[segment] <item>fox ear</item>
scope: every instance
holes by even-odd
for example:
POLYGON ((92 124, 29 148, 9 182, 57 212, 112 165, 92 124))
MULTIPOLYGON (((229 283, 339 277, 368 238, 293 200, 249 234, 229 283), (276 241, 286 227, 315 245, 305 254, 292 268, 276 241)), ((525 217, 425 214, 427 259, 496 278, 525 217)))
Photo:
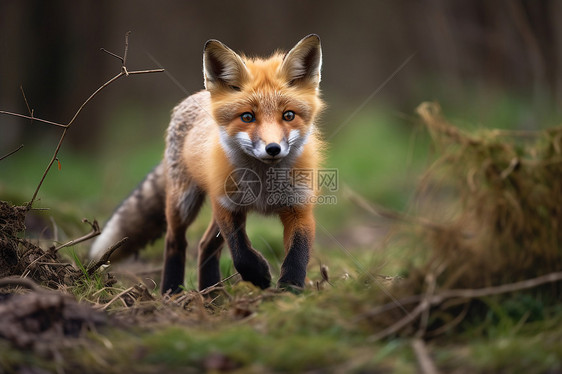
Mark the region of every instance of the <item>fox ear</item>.
POLYGON ((287 78, 291 85, 304 84, 309 84, 318 87, 321 77, 322 53, 320 39, 318 35, 314 34, 310 34, 297 43, 285 56, 281 69, 283 73, 287 78))
POLYGON ((229 88, 235 90, 240 90, 240 86, 244 83, 248 76, 248 71, 241 57, 232 50, 218 40, 210 40, 206 42, 204 49, 203 62, 204 81, 206 89, 210 91, 221 88, 229 88))

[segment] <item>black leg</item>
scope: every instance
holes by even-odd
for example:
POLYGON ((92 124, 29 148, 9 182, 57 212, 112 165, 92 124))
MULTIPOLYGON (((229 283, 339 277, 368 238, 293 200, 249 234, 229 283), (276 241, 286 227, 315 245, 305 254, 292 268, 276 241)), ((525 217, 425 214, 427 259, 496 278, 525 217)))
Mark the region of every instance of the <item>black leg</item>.
POLYGON ((278 287, 283 288, 303 288, 305 284, 307 266, 310 258, 310 254, 315 232, 315 223, 312 210, 312 206, 306 206, 302 207, 288 207, 279 214, 284 227, 284 243, 286 256, 282 265, 280 278, 278 282, 278 287))
POLYGON ((293 235, 290 247, 282 265, 280 278, 278 282, 279 287, 282 288, 293 286, 300 288, 304 287, 308 262, 310 257, 310 244, 308 236, 302 232, 296 231, 293 235))
POLYGON ((224 242, 223 236, 220 233, 219 227, 214 220, 212 220, 203 237, 199 245, 198 270, 198 275, 199 291, 214 285, 221 281, 221 277, 219 263, 221 253, 224 242))
POLYGON ((167 191, 166 202, 166 215, 167 227, 163 271, 161 289, 163 294, 169 291, 176 293, 181 291, 181 287, 184 283, 187 242, 185 235, 187 229, 197 216, 205 197, 204 193, 195 185, 186 180, 187 185, 181 186, 175 186, 176 190, 167 191))
POLYGON ((261 254, 251 247, 251 244, 245 230, 246 216, 245 212, 231 212, 216 203, 213 207, 214 217, 220 228, 222 235, 229 245, 235 269, 240 273, 243 280, 248 281, 263 289, 270 287, 271 283, 271 276, 268 263, 261 254))
POLYGON ((169 233, 166 236, 165 261, 164 260, 163 276, 161 290, 163 294, 169 291, 176 293, 181 291, 180 286, 183 284, 185 271, 185 263, 187 243, 185 236, 185 231, 183 231, 176 235, 169 233))

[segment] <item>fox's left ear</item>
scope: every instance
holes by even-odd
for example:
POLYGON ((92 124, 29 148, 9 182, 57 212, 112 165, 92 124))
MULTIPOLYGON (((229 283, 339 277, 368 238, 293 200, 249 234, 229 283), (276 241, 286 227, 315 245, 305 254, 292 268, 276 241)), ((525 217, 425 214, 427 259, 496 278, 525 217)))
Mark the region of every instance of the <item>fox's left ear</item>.
POLYGON ((310 34, 300 41, 285 55, 281 69, 283 73, 289 81, 291 85, 296 85, 300 84, 318 86, 321 79, 321 75, 322 55, 320 39, 318 35, 314 34, 310 34))

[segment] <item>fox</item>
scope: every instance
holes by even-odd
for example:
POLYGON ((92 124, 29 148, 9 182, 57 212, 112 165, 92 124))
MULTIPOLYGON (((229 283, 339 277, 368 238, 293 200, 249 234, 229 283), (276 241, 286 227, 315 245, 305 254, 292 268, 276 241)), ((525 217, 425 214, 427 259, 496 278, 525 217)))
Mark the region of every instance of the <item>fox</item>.
POLYGON ((184 282, 187 244, 186 231, 194 221, 207 198, 211 204, 212 218, 198 246, 198 289, 202 290, 221 282, 219 260, 225 241, 229 248, 234 267, 242 279, 262 289, 271 288, 272 278, 269 264, 263 255, 252 246, 246 231, 246 219, 249 213, 278 216, 283 226, 284 256, 277 285, 281 289, 302 289, 305 285, 307 269, 315 236, 314 197, 318 195, 318 186, 309 182, 310 178, 296 178, 300 170, 317 173, 322 162, 325 147, 316 123, 325 105, 320 94, 322 51, 319 35, 312 34, 303 38, 288 52, 275 51, 269 58, 256 58, 237 53, 218 40, 212 39, 205 43, 203 53, 204 90, 187 97, 173 109, 166 135, 166 146, 162 160, 114 212, 92 245, 89 254, 92 259, 99 259, 108 248, 125 237, 129 238, 109 259, 117 260, 130 256, 165 233, 164 258, 160 290, 162 294, 180 292, 184 282))

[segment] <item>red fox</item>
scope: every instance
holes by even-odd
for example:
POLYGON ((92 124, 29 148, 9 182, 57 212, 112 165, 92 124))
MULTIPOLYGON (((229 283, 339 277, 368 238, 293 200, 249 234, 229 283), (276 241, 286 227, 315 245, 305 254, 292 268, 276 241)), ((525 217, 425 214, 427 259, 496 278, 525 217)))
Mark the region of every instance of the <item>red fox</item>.
POLYGON ((167 132, 164 159, 117 209, 90 250, 90 257, 98 258, 113 244, 124 237, 130 238, 113 256, 113 260, 132 254, 165 232, 165 251, 161 292, 178 292, 184 281, 187 242, 184 234, 197 215, 207 195, 211 199, 212 219, 198 247, 198 288, 203 289, 220 282, 219 258, 224 242, 228 243, 235 268, 243 279, 263 289, 271 286, 270 268, 264 257, 252 247, 245 229, 247 214, 252 211, 267 215, 277 214, 284 225, 283 239, 285 250, 278 287, 304 288, 307 267, 315 232, 312 198, 318 193, 316 186, 297 182, 292 178, 282 185, 282 191, 269 188, 284 171, 291 177, 299 170, 317 171, 322 160, 323 143, 314 122, 324 106, 319 90, 321 76, 322 54, 319 36, 312 34, 299 41, 288 53, 276 53, 266 59, 242 57, 217 40, 210 40, 204 45, 203 64, 205 90, 188 97, 174 108, 167 132))

